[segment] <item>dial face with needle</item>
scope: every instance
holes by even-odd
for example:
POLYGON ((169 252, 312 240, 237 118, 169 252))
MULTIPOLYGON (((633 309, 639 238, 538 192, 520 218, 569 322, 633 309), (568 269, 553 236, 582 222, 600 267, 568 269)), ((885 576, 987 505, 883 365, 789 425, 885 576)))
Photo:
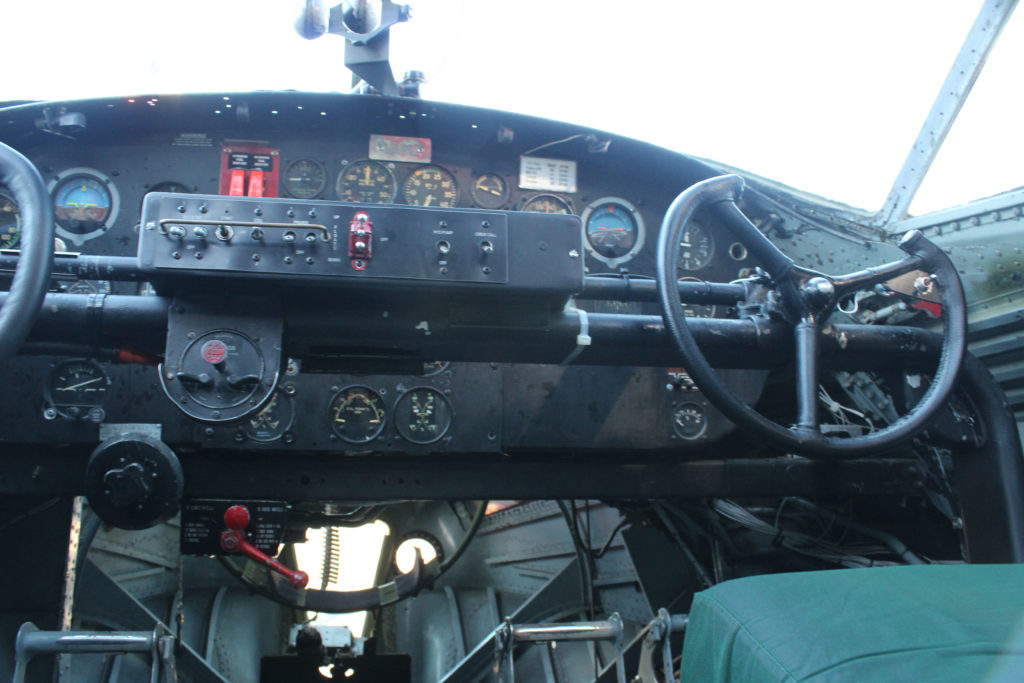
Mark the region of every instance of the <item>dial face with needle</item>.
POLYGON ((403 187, 406 201, 409 205, 450 208, 456 205, 458 198, 458 190, 454 176, 448 171, 438 166, 424 166, 415 170, 406 180, 403 187))
POLYGON ((388 204, 394 201, 396 189, 395 179, 390 170, 384 165, 378 162, 369 160, 361 160, 349 164, 337 178, 336 189, 340 199, 350 202, 388 204))
POLYGON ((99 366, 93 361, 80 359, 62 361, 53 369, 47 387, 47 398, 49 403, 61 413, 73 411, 76 416, 81 410, 102 405, 110 384, 110 380, 99 366))
POLYGON ((313 159, 304 158, 293 161, 289 164, 282 179, 286 191, 295 198, 306 199, 315 197, 322 192, 326 184, 326 173, 323 165, 313 159))
POLYGON ((678 266, 678 271, 693 271, 702 269, 710 263, 714 252, 714 241, 710 232, 694 221, 690 221, 680 239, 680 246, 678 266))
POLYGON ((241 431, 249 438, 258 442, 272 442, 282 437, 291 427, 294 417, 294 407, 291 399, 279 390, 273 394, 265 407, 256 414, 248 418, 241 426, 241 431))
POLYGON ((343 389, 334 396, 329 406, 329 414, 333 431, 340 438, 350 443, 365 443, 379 436, 385 426, 386 412, 382 398, 378 393, 365 386, 351 386, 343 389))
POLYGON ((489 172, 478 176, 471 187, 471 195, 474 202, 477 206, 487 209, 497 209, 501 207, 507 202, 509 195, 509 185, 503 177, 496 173, 489 172))

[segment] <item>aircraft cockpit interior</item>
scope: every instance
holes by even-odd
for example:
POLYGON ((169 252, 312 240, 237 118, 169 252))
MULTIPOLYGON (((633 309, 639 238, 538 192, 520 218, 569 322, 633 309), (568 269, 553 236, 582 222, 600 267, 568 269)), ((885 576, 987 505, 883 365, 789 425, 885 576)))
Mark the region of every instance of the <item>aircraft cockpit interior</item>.
MULTIPOLYGON (((956 32, 954 58, 881 210, 862 209, 673 147, 529 113, 429 99, 430 72, 394 72, 388 56, 416 27, 419 8, 388 1, 286 2, 303 50, 330 49, 352 91, 222 89, 16 100, 0 95, 0 538, 8 553, 0 571, 0 678, 20 681, 438 682, 1016 680, 1024 650, 1024 475, 1019 424, 1024 420, 1023 189, 1011 190, 913 216, 911 203, 1017 2, 985 0, 956 32)), ((259 70, 269 44, 225 25, 223 39, 238 43, 236 70, 259 70)), ((557 47, 516 35, 521 51, 550 50, 551 72, 518 75, 574 87, 557 47)), ((644 117, 641 96, 624 83, 590 98, 636 99, 636 119, 644 117)), ((698 107, 666 83, 664 107, 698 107)), ((68 68, 69 77, 103 80, 104 68, 68 68)), ((636 44, 619 23, 603 39, 636 44)), ((204 49, 180 35, 183 54, 204 49)))

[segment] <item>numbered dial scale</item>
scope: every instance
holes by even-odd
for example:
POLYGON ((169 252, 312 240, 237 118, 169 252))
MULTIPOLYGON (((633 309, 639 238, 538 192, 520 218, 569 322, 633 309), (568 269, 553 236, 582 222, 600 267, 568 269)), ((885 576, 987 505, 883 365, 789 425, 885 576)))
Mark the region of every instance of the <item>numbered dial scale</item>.
POLYGON ((333 432, 344 441, 355 444, 367 443, 378 437, 385 427, 387 415, 383 399, 376 391, 365 386, 353 385, 340 390, 331 400, 328 411, 333 432))

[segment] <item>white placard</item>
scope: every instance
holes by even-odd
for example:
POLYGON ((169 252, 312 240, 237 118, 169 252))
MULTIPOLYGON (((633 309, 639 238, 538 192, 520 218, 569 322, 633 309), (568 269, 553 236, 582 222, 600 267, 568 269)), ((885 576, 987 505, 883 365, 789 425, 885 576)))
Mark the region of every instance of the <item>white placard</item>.
POLYGON ((573 193, 577 191, 577 162, 566 160, 523 156, 521 160, 519 187, 523 189, 541 190, 568 193, 573 193))

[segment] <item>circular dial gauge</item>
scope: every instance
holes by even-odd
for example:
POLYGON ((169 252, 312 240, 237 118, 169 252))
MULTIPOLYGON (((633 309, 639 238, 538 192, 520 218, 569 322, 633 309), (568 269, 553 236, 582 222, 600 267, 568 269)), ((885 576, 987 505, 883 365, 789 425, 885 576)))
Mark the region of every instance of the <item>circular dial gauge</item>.
POLYGON ((318 196, 323 190, 326 185, 326 171, 322 164, 312 159, 303 158, 291 162, 285 171, 283 179, 284 188, 293 198, 308 199, 318 196))
POLYGON ((351 386, 343 389, 334 396, 329 406, 329 412, 332 429, 337 436, 350 443, 366 443, 380 435, 386 423, 386 413, 383 401, 379 394, 366 386, 351 386))
POLYGON ((523 204, 521 211, 555 214, 571 214, 572 210, 568 203, 560 197, 545 194, 535 196, 531 198, 523 204))
POLYGON ((710 232, 697 223, 691 220, 687 226, 681 237, 678 267, 678 271, 694 271, 706 267, 711 261, 714 251, 714 241, 710 232))
POLYGON ((95 232, 105 227, 112 220, 114 211, 114 199, 107 183, 98 177, 83 173, 78 173, 67 177, 59 181, 52 191, 56 221, 59 227, 71 234, 80 236, 95 232))
POLYGON ((683 439, 692 440, 700 438, 707 429, 707 418, 703 407, 698 403, 688 402, 674 406, 672 414, 672 427, 677 436, 683 439))
POLYGON ((4 192, 0 192, 0 249, 12 249, 17 247, 20 239, 20 214, 17 206, 13 199, 4 192))
POLYGON ((478 176, 471 187, 471 195, 474 202, 477 206, 487 209, 497 209, 501 207, 507 202, 509 195, 509 185, 503 177, 496 173, 489 172, 478 176))
POLYGON ((47 397, 52 406, 65 415, 72 417, 79 417, 90 408, 101 406, 111 381, 97 364, 90 360, 76 359, 63 361, 55 367, 51 373, 47 387, 47 397))
POLYGON ((394 176, 386 166, 378 162, 369 160, 362 160, 351 163, 339 174, 336 184, 336 190, 340 199, 350 202, 384 204, 394 203, 396 188, 394 176))
POLYGON ((434 389, 424 387, 412 389, 402 395, 395 405, 394 419, 396 428, 400 435, 408 441, 417 444, 427 444, 435 442, 442 438, 450 427, 452 418, 451 406, 444 395, 434 389))
POLYGON ((406 202, 411 205, 451 208, 456 205, 458 198, 458 190, 454 176, 448 171, 438 166, 423 166, 415 170, 406 180, 403 187, 406 202))
POLYGON ((290 429, 294 418, 294 408, 292 400, 280 391, 275 391, 264 408, 256 414, 247 419, 241 426, 241 430, 248 438, 258 442, 271 442, 281 438, 284 433, 290 429))
POLYGON ((636 207, 626 200, 614 197, 604 197, 593 202, 584 210, 582 218, 584 226, 585 246, 592 257, 611 266, 615 266, 631 259, 643 245, 645 231, 643 221, 636 207))

